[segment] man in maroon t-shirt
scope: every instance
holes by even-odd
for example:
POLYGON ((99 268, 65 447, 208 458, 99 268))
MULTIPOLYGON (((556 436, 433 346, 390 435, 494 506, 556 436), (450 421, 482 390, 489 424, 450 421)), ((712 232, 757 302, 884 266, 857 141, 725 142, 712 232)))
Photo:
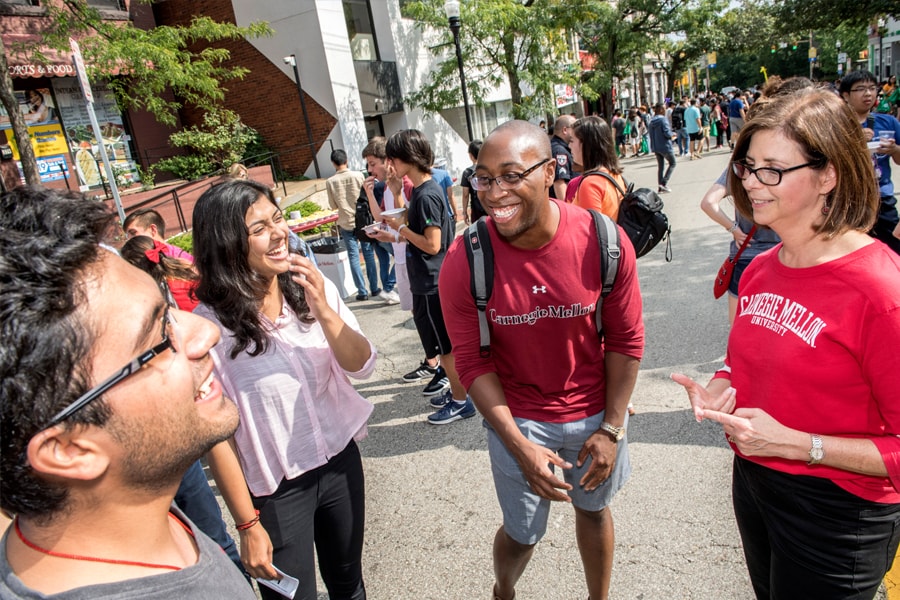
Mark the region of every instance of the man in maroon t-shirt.
POLYGON ((470 274, 465 245, 460 237, 448 250, 439 278, 439 293, 460 379, 486 422, 489 451, 497 494, 505 518, 494 540, 495 577, 494 599, 511 600, 517 583, 546 527, 551 501, 571 502, 575 506, 577 539, 591 598, 605 598, 608 594, 614 544, 613 524, 608 503, 631 474, 626 438, 627 406, 635 383, 644 342, 641 301, 634 251, 626 235, 620 231, 621 256, 613 289, 601 305, 605 343, 598 337, 594 317, 601 291, 600 250, 591 216, 583 209, 548 198, 556 167, 546 135, 538 128, 521 120, 500 125, 483 143, 472 180, 486 211, 494 261, 493 293, 486 307, 491 333, 491 356, 480 355, 478 317, 470 290, 470 274), (554 475, 554 465, 562 470, 565 482, 554 475))

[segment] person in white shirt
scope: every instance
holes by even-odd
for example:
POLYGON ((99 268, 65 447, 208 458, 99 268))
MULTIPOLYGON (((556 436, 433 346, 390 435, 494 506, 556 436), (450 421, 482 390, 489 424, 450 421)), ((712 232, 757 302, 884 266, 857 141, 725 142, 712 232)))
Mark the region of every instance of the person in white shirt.
MULTIPOLYGON (((218 324, 223 340, 211 353, 226 395, 236 401, 241 422, 231 442, 217 445, 209 454, 210 468, 240 532, 241 557, 247 571, 256 578, 276 578, 273 565, 301 582, 294 600, 316 599, 315 557, 330 597, 357 600, 366 598, 361 566, 365 506, 364 479, 357 441, 365 436, 373 406, 355 391, 347 376, 365 380, 374 372, 376 353, 334 286, 307 258, 292 251, 287 224, 269 188, 252 181, 232 181, 215 186, 203 194, 194 207, 193 220, 196 264, 201 277, 196 294, 201 303, 194 311, 218 324)), ((263 599, 280 598, 274 591, 261 589, 263 599)))

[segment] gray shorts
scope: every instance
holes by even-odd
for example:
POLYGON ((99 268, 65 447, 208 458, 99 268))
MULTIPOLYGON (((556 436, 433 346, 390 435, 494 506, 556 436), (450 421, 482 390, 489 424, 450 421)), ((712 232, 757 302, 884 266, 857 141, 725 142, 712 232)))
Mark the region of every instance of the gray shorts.
MULTIPOLYGON (((609 478, 591 492, 584 490, 578 483, 591 464, 590 459, 580 468, 576 467, 578 453, 589 436, 598 430, 606 411, 584 419, 568 423, 552 423, 516 418, 516 422, 526 439, 552 450, 574 467, 563 471, 563 479, 574 487, 568 493, 574 506, 586 511, 595 512, 608 506, 616 492, 624 485, 631 473, 627 437, 618 443, 616 462, 609 478)), ((543 498, 532 492, 516 460, 490 425, 484 421, 487 432, 488 447, 496 493, 503 515, 504 530, 516 542, 526 545, 535 544, 545 535, 551 501, 543 498)), ((554 469, 558 476, 560 469, 554 469)))

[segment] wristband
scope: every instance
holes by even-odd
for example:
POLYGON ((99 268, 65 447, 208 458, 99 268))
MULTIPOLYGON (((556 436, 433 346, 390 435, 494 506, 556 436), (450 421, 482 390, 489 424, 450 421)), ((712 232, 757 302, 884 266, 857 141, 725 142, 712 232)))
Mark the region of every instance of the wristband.
POLYGON ((398 236, 400 236, 400 234, 404 228, 407 228, 408 230, 408 225, 404 223, 399 226, 397 232, 398 232, 398 236))
POLYGON ((735 230, 736 230, 740 227, 739 226, 737 222, 734 222, 732 226, 728 231, 728 232, 733 234, 735 230))
POLYGON ((244 531, 252 527, 259 522, 260 518, 260 514, 259 510, 255 510, 255 515, 253 519, 241 524, 235 526, 238 531, 244 531))

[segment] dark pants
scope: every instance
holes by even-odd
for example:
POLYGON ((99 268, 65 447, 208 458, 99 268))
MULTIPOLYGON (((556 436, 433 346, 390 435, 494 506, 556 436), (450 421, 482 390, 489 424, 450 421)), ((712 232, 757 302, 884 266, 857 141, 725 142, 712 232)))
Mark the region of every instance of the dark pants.
POLYGON ((393 249, 389 242, 381 242, 374 240, 368 244, 371 251, 366 248, 362 249, 366 264, 367 277, 370 285, 370 289, 373 293, 380 288, 386 291, 392 291, 396 285, 396 279, 394 266, 392 264, 393 249), (374 256, 370 256, 369 252, 373 252, 378 258, 377 271, 375 263, 374 256), (381 281, 381 288, 378 285, 379 272, 381 281))
POLYGON ((671 151, 664 153, 655 152, 655 154, 658 166, 658 186, 665 186, 670 179, 676 164, 675 154, 671 151), (664 163, 668 161, 668 169, 664 171, 664 163))
MULTIPOLYGON (((351 441, 345 449, 323 465, 292 480, 284 480, 272 495, 253 499, 253 504, 260 512, 260 522, 269 534, 273 547, 273 564, 284 572, 299 579, 300 584, 294 600, 317 600, 314 551, 319 563, 319 569, 331 600, 365 600, 366 594, 362 576, 361 559, 364 538, 365 500, 364 478, 359 450, 355 442, 351 441)), ((282 597, 273 591, 261 586, 260 593, 265 600, 276 600, 282 597)))
POLYGON ((751 580, 757 598, 761 600, 785 600, 806 599, 827 600, 870 599, 874 597, 886 572, 890 569, 900 541, 900 505, 879 504, 862 499, 842 489, 828 479, 781 473, 735 456, 733 476, 733 504, 751 580))
POLYGON ((245 573, 234 541, 228 533, 223 521, 220 507, 213 492, 210 487, 200 461, 195 461, 185 474, 177 491, 174 500, 177 505, 196 526, 216 543, 221 546, 231 560, 235 563, 242 573, 245 573))

